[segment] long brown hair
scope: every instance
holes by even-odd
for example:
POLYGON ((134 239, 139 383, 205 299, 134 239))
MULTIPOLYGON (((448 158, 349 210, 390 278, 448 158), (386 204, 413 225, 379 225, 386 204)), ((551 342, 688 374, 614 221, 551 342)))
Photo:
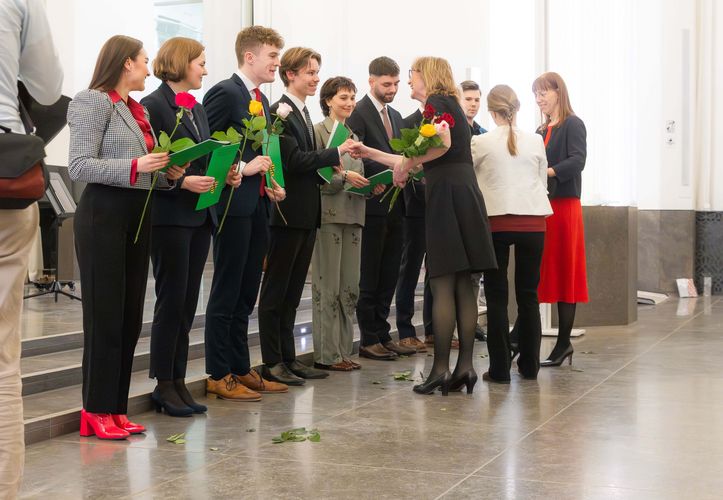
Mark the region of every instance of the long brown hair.
POLYGON ((451 67, 448 61, 442 58, 426 56, 415 59, 410 68, 414 71, 419 71, 425 84, 427 96, 436 94, 452 96, 459 98, 459 92, 455 84, 451 67))
POLYGON ((510 155, 516 156, 518 152, 516 142, 516 135, 513 129, 513 123, 516 115, 520 107, 520 102, 512 88, 506 85, 497 85, 490 90, 487 97, 488 110, 496 113, 503 117, 508 122, 509 126, 507 146, 510 155))
MULTIPOLYGON (((545 91, 552 90, 556 92, 558 96, 558 102, 559 114, 557 128, 570 116, 575 114, 571 106, 568 91, 565 83, 561 76, 555 72, 542 73, 533 83, 532 88, 533 93, 540 91, 545 91)), ((543 123, 540 127, 541 130, 547 128, 551 121, 551 117, 542 113, 543 123)))
POLYGON ((143 42, 134 38, 122 35, 115 35, 106 41, 99 53, 89 88, 97 90, 106 91, 112 90, 119 82, 127 59, 135 60, 143 47, 143 42))

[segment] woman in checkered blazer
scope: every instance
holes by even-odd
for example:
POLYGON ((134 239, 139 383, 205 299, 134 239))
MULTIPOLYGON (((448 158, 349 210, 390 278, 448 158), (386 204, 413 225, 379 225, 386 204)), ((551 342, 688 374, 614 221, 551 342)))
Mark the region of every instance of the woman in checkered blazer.
MULTIPOLYGON (((77 208, 74 224, 75 242, 81 277, 84 337, 83 370, 83 406, 80 432, 82 436, 95 435, 102 439, 122 439, 133 433, 143 432, 145 428, 128 420, 126 414, 133 354, 140 333, 149 262, 150 221, 147 216, 136 243, 134 239, 153 174, 168 163, 168 153, 150 153, 155 142, 145 109, 128 95, 131 91, 143 90, 148 71, 148 57, 140 41, 126 36, 114 36, 105 43, 98 57, 90 88, 77 94, 67 110, 70 133, 69 170, 72 180, 88 183, 77 208)), ((160 189, 169 189, 184 170, 173 166, 167 173, 160 173, 157 185, 160 189)))

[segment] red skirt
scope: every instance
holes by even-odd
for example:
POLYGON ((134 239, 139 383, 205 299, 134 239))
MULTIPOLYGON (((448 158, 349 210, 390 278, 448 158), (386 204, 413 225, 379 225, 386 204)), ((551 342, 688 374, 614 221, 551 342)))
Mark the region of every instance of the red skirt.
POLYGON ((555 198, 550 201, 554 214, 546 219, 547 226, 542 259, 540 281, 538 289, 539 303, 555 303, 559 302, 574 303, 583 303, 588 302, 588 295, 583 221, 581 204, 579 198, 555 198))

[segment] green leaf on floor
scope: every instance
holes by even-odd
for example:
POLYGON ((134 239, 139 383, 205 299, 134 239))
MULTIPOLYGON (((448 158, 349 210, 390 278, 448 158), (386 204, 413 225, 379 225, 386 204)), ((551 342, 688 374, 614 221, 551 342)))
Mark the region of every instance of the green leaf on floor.
POLYGON ((288 442, 302 442, 308 440, 314 442, 319 442, 321 438, 318 430, 314 429, 307 431, 306 427, 302 427, 282 432, 281 435, 272 438, 272 443, 277 444, 288 442))
POLYGON ((167 438, 166 437, 166 441, 171 442, 175 444, 183 444, 187 441, 183 438, 185 437, 185 433, 179 433, 181 434, 176 434, 172 435, 167 438))
POLYGON ((482 358, 486 358, 490 356, 487 354, 480 354, 479 357, 482 358))
POLYGON ((246 429, 246 432, 256 432, 256 429, 254 428, 250 428, 246 429))
POLYGON ((584 370, 579 368, 573 368, 575 367, 571 368, 571 371, 578 372, 584 372, 584 370))
POLYGON ((414 381, 411 375, 411 370, 408 370, 400 372, 395 372, 389 376, 393 376, 394 380, 399 381, 408 381, 412 382, 414 381))
POLYGON ((441 408, 440 411, 447 411, 447 408, 441 408))
POLYGON ((376 380, 371 382, 373 383, 371 384, 378 385, 382 383, 383 382, 376 380))
POLYGON ((217 447, 210 447, 209 450, 212 451, 219 451, 219 448, 217 447))
POLYGON ((580 353, 585 354, 596 354, 592 351, 583 351, 580 353))

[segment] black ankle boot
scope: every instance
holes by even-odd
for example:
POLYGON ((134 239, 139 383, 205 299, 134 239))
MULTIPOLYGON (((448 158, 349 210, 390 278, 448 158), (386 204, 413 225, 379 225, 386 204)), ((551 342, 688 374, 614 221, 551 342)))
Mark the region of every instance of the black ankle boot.
POLYGON ((203 413, 207 411, 207 406, 197 403, 193 398, 186 386, 183 378, 180 378, 173 381, 176 391, 185 405, 191 408, 194 413, 203 413))
POLYGON ((175 388, 173 381, 167 380, 165 381, 159 380, 157 385, 152 394, 151 398, 156 408, 156 411, 160 413, 164 409, 169 416, 181 417, 189 416, 193 413, 193 409, 186 405, 179 395, 175 388))

